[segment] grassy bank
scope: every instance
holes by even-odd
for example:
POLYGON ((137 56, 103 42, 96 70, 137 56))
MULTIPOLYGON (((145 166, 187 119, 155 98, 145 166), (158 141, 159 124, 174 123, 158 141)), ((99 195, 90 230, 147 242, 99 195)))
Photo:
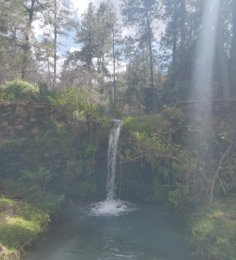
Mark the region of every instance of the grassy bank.
POLYGON ((13 200, 6 197, 0 197, 0 259, 2 260, 19 259, 24 253, 24 249, 29 246, 37 237, 41 232, 45 230, 50 221, 49 215, 46 211, 37 208, 28 203, 17 200, 13 200))

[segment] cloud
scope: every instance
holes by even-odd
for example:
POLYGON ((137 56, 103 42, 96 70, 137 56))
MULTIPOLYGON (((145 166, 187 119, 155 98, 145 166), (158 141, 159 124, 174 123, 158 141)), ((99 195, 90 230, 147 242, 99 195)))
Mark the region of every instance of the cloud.
POLYGON ((72 46, 71 48, 70 46, 69 53, 73 53, 74 51, 78 51, 82 48, 72 46))
POLYGON ((33 29, 34 35, 35 35, 37 39, 41 39, 39 38, 42 37, 45 31, 45 29, 43 29, 42 22, 40 20, 36 20, 35 22, 34 20, 32 27, 33 25, 33 29))
MULTIPOLYGON (((79 14, 80 15, 85 12, 90 2, 91 2, 97 6, 99 6, 100 3, 104 1, 105 0, 84 0, 80 1, 76 0, 71 0, 72 3, 77 10, 78 10, 79 14)), ((122 1, 118 0, 111 0, 111 1, 118 12, 120 4, 120 2, 122 1)))
POLYGON ((71 1, 75 8, 76 9, 78 10, 80 16, 85 10, 86 10, 90 1, 88 0, 84 0, 80 1, 76 0, 71 0, 71 1))

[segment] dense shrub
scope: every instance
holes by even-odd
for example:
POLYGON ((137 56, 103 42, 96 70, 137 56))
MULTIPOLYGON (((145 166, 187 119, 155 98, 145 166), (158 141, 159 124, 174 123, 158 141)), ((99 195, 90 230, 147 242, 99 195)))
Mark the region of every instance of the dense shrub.
POLYGON ((196 161, 185 149, 181 142, 182 133, 187 129, 184 113, 179 109, 167 107, 160 114, 146 115, 133 118, 124 118, 124 125, 121 140, 121 149, 122 157, 125 163, 125 173, 122 179, 122 185, 130 194, 133 188, 126 186, 134 183, 136 195, 137 199, 143 199, 145 193, 146 198, 153 201, 166 202, 175 210, 183 216, 188 212, 192 205, 191 198, 191 193, 187 182, 188 176, 195 171, 196 165, 196 161), (133 163, 133 167, 129 166, 133 163), (138 166, 136 168, 134 164, 138 166), (124 143, 122 142, 123 137, 124 143))
POLYGON ((229 209, 230 207, 226 206, 226 204, 224 208, 218 207, 211 209, 202 209, 195 216, 192 220, 192 224, 191 225, 193 241, 195 246, 197 250, 197 254, 203 258, 201 259, 218 260, 232 260, 236 259, 236 222, 234 218, 235 212, 235 208, 230 214, 229 209))
POLYGON ((48 94, 48 98, 54 105, 59 106, 65 107, 69 112, 73 113, 74 117, 81 120, 85 120, 89 117, 95 117, 97 113, 97 106, 96 104, 91 102, 88 95, 84 92, 80 90, 72 88, 67 88, 63 90, 64 91, 53 93, 49 95, 48 94))
POLYGON ((27 82, 17 79, 16 80, 8 82, 4 85, 0 87, 0 99, 13 101, 14 100, 30 100, 35 99, 39 96, 40 90, 39 92, 39 88, 37 85, 33 85, 27 82))

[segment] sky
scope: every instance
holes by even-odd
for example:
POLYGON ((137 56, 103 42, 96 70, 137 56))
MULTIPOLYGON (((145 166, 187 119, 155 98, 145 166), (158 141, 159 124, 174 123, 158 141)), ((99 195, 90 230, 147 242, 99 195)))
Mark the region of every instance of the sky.
MULTIPOLYGON (((96 6, 98 7, 101 2, 106 1, 104 0, 70 0, 72 3, 76 12, 77 12, 79 17, 85 12, 88 7, 89 3, 91 2, 96 6)), ((72 51, 78 48, 79 46, 75 43, 74 42, 73 35, 69 35, 71 36, 63 37, 61 38, 62 44, 59 51, 62 55, 66 54, 67 51, 72 51)), ((121 0, 110 0, 114 6, 115 10, 117 10, 117 13, 119 13, 119 7, 121 3, 121 0)))
MULTIPOLYGON (((71 0, 71 1, 75 8, 79 11, 79 15, 81 15, 87 8, 89 3, 91 2, 97 6, 104 0, 71 0)), ((119 5, 120 7, 121 0, 110 0, 113 4, 117 11, 118 9, 119 11, 119 5)))

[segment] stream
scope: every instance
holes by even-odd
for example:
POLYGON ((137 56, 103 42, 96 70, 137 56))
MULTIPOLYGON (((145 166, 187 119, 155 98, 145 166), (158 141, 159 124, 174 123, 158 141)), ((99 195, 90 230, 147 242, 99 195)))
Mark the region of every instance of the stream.
POLYGON ((184 225, 169 212, 159 206, 149 205, 138 205, 137 209, 122 215, 116 216, 97 216, 91 215, 88 206, 79 206, 73 209, 66 209, 64 221, 54 226, 37 241, 34 245, 26 260, 111 260, 115 259, 148 260, 186 260, 195 259, 192 254, 189 242, 184 239, 184 225))

